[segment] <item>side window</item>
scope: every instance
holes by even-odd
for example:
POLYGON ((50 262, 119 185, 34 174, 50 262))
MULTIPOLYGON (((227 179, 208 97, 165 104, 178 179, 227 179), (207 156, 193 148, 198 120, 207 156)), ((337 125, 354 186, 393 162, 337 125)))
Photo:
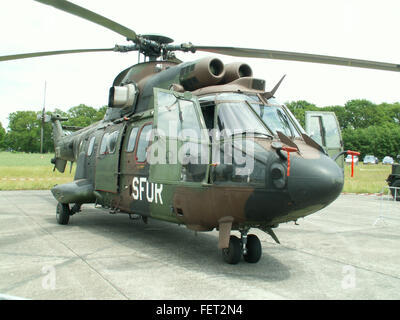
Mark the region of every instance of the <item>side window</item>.
POLYGON ((132 127, 130 134, 128 143, 126 151, 128 152, 132 152, 134 149, 136 142, 137 135, 139 127, 134 127, 133 129, 132 127))
POLYGON ((337 125, 336 120, 333 116, 329 115, 328 115, 324 117, 324 124, 326 132, 326 143, 328 147, 340 148, 341 147, 341 143, 337 125))
POLYGON ((87 153, 87 156, 91 156, 93 152, 95 140, 95 139, 94 135, 90 140, 87 153))
POLYGON ((143 127, 143 128, 140 134, 139 139, 136 155, 136 161, 141 163, 146 162, 147 156, 147 150, 150 143, 151 138, 152 124, 148 124, 143 127))
POLYGON ((107 153, 107 149, 108 139, 109 133, 104 133, 104 135, 103 135, 100 147, 100 151, 99 154, 102 155, 103 155, 107 153))
POLYGON ((115 131, 110 134, 109 133, 108 140, 108 153, 112 154, 113 153, 115 152, 118 138, 119 132, 120 131, 115 131))
POLYGON ((323 138, 324 136, 324 129, 321 116, 311 116, 310 119, 309 126, 311 130, 309 133, 310 137, 316 141, 316 142, 322 146, 326 146, 325 139, 323 138))
POLYGON ((119 131, 115 131, 111 133, 105 133, 103 136, 100 147, 100 155, 109 154, 111 154, 115 152, 116 148, 116 144, 118 139, 119 131))

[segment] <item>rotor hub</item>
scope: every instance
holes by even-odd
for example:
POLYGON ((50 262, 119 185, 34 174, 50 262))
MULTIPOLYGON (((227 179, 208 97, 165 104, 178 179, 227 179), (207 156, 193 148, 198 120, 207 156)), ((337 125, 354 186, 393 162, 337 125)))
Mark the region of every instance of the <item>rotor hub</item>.
POLYGON ((154 60, 161 56, 165 59, 169 51, 165 49, 168 44, 173 42, 173 39, 159 34, 146 34, 138 36, 139 40, 137 44, 138 46, 139 52, 150 58, 150 60, 154 60))
POLYGON ((142 38, 153 41, 159 44, 168 44, 173 42, 174 40, 168 37, 158 34, 144 34, 146 35, 141 35, 142 38))

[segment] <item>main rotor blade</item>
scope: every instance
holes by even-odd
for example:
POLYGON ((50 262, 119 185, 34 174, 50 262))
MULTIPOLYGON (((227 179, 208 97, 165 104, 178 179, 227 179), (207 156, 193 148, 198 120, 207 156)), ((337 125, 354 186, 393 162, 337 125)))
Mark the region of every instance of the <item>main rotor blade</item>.
POLYGON ((193 48, 199 51, 211 52, 220 54, 239 57, 258 58, 286 60, 317 63, 338 65, 374 69, 400 72, 400 65, 389 63, 364 60, 355 59, 331 56, 319 55, 303 53, 268 50, 244 48, 228 47, 200 46, 193 46, 193 48))
POLYGON ((74 4, 68 1, 62 0, 34 0, 36 1, 56 8, 90 21, 94 23, 98 24, 115 32, 126 37, 127 39, 136 42, 138 41, 136 33, 132 30, 113 21, 89 10, 74 4))
POLYGON ((38 52, 21 54, 2 56, 0 56, 0 61, 16 60, 21 59, 36 57, 55 55, 65 54, 76 53, 98 52, 110 51, 114 51, 116 49, 114 48, 107 48, 103 49, 84 49, 68 50, 56 51, 38 52))

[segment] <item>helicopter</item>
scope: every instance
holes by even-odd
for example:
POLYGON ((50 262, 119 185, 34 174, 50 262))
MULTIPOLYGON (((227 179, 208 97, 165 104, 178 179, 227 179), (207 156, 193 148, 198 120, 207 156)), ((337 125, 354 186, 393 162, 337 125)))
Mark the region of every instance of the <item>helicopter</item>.
POLYGON ((237 57, 287 60, 357 67, 400 72, 400 65, 388 63, 302 53, 234 47, 198 46, 191 43, 175 44, 171 38, 156 34, 140 35, 128 28, 94 12, 65 0, 35 0, 102 26, 125 37, 132 45, 116 45, 110 48, 51 51, 1 56, 0 61, 76 53, 113 51, 118 52, 136 51, 144 56, 144 62, 130 66, 116 76, 109 91, 108 107, 103 120, 68 134, 62 122, 68 120, 56 114, 46 116, 44 120, 52 124, 55 153, 52 163, 59 172, 65 172, 68 161, 77 165, 73 182, 54 186, 51 191, 57 201, 56 216, 58 224, 67 225, 72 215, 80 212, 83 204, 94 204, 113 213, 126 213, 133 219, 142 219, 145 223, 150 218, 186 226, 190 230, 202 232, 219 230, 218 246, 226 263, 237 264, 243 258, 246 262, 257 263, 262 257, 262 247, 258 236, 248 233, 252 227, 268 233, 278 244, 278 238, 273 230, 281 224, 297 220, 325 208, 340 195, 344 182, 341 154, 356 154, 352 151, 344 151, 337 120, 334 114, 325 112, 306 113, 306 132, 287 107, 276 100, 275 95, 284 77, 270 91, 266 91, 265 80, 253 77, 251 66, 243 62, 225 64, 217 57, 208 57, 193 61, 183 62, 174 56, 177 51, 191 53, 206 52, 237 57), (239 231, 240 237, 232 235, 232 231, 239 231))

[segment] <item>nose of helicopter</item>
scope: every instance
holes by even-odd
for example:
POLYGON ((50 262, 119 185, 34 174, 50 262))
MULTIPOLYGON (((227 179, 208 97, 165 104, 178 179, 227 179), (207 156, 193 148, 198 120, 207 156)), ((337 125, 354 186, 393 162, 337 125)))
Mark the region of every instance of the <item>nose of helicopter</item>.
POLYGON ((320 159, 311 159, 295 158, 291 162, 290 175, 288 178, 288 191, 290 196, 297 208, 304 208, 313 206, 323 208, 335 200, 340 194, 342 190, 344 182, 343 170, 331 159, 323 154, 320 159))

